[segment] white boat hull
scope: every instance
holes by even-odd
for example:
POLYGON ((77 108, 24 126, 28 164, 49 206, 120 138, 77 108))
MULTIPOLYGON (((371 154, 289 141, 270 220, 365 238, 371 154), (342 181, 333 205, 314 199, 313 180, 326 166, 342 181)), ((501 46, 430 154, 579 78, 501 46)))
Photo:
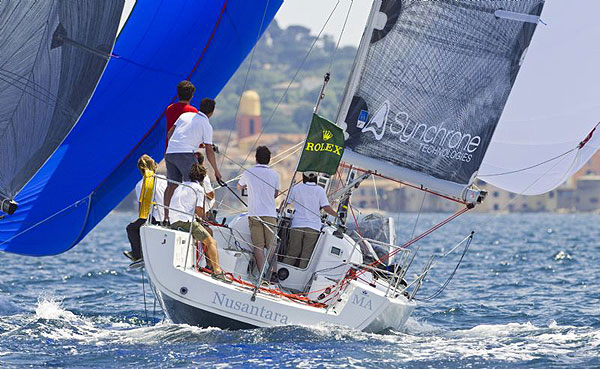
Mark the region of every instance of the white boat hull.
MULTIPOLYGON (((263 292, 257 293, 255 301, 251 300, 252 292, 249 288, 236 283, 228 284, 214 280, 207 274, 198 271, 195 267, 195 250, 189 241, 189 234, 155 226, 143 226, 141 232, 145 266, 167 317, 175 323, 182 323, 204 327, 217 327, 227 329, 239 329, 257 327, 270 327, 286 325, 315 325, 323 323, 335 324, 372 332, 377 332, 388 328, 401 329, 416 306, 404 296, 386 297, 386 292, 356 280, 350 281, 340 293, 336 302, 328 308, 311 306, 284 297, 263 292)), ((225 260, 233 251, 220 249, 219 254, 223 265, 227 264, 225 260)))

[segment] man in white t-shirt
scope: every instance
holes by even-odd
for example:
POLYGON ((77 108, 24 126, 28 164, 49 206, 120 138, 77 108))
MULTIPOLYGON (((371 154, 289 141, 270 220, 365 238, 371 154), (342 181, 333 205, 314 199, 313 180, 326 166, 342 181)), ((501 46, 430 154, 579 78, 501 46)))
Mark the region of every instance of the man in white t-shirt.
MULTIPOLYGON (((191 166, 197 162, 194 153, 202 144, 205 149, 207 158, 214 170, 216 178, 220 181, 221 175, 217 167, 213 144, 213 130, 209 120, 213 113, 215 108, 215 101, 211 99, 206 98, 201 101, 199 112, 195 113, 190 112, 181 114, 168 134, 168 145, 165 157, 168 179, 177 182, 189 181, 189 173, 191 166)), ((169 183, 165 192, 164 198, 165 210, 165 220, 169 220, 169 211, 168 207, 174 192, 177 187, 176 183, 169 183)))
MULTIPOLYGON (((215 192, 209 177, 210 176, 206 175, 202 184, 204 190, 205 196, 205 206, 206 204, 205 211, 207 212, 214 206, 215 202, 215 192)), ((195 155, 197 161, 200 165, 204 166, 204 155, 200 152, 196 150, 195 155)))
POLYGON ((337 218, 337 212, 331 207, 327 198, 325 190, 317 184, 317 180, 318 176, 316 172, 305 172, 303 175, 303 182, 296 185, 292 188, 289 197, 289 203, 293 205, 295 209, 294 217, 292 221, 290 238, 287 253, 282 262, 302 269, 306 268, 318 240, 321 228, 321 210, 337 218))
MULTIPOLYGON (((279 193, 279 174, 268 166, 271 156, 270 150, 265 146, 259 146, 256 150, 256 159, 257 165, 245 171, 242 175, 238 183, 238 189, 242 189, 246 188, 248 192, 248 215, 253 251, 259 273, 262 269, 265 262, 264 249, 269 247, 276 233, 276 228, 277 218, 275 199, 279 193)), ((271 253, 275 252, 275 248, 273 248, 271 253)), ((272 254, 267 259, 272 258, 272 254)), ((273 268, 275 263, 273 260, 273 268)))
POLYGON ((213 270, 212 278, 228 283, 232 283, 226 277, 219 264, 218 252, 216 241, 202 224, 198 220, 205 218, 205 195, 202 184, 206 175, 206 169, 196 162, 190 169, 189 176, 190 180, 177 187, 171 201, 171 228, 191 232, 194 239, 202 243, 206 248, 205 256, 208 264, 213 270))

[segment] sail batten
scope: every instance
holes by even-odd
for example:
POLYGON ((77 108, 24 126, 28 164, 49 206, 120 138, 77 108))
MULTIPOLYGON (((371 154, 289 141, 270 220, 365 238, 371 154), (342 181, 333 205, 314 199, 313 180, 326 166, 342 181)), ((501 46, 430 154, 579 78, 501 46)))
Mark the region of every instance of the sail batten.
POLYGON ((368 162, 386 172, 424 180, 415 184, 429 188, 442 186, 453 197, 461 196, 474 179, 503 110, 536 26, 532 23, 500 18, 495 15, 498 10, 521 14, 540 16, 544 0, 527 0, 516 2, 508 0, 454 1, 381 0, 375 1, 337 121, 345 130, 348 153, 343 160, 350 162, 368 162), (382 18, 387 20, 383 28, 376 21, 382 18))

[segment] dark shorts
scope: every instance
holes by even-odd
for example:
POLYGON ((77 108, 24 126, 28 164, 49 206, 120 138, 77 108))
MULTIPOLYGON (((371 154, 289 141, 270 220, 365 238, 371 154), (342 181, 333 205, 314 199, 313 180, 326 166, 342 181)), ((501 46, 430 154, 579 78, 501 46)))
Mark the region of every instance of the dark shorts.
POLYGON ((198 162, 193 153, 172 153, 170 154, 166 154, 165 158, 167 173, 167 179, 179 182, 189 181, 190 179, 189 175, 191 167, 198 162))

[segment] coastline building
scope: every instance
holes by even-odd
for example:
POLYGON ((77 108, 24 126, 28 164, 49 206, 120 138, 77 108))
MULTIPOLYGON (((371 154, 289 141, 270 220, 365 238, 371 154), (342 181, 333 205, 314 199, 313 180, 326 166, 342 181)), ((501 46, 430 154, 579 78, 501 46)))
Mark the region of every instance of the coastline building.
POLYGON ((239 140, 248 137, 256 135, 260 133, 262 129, 262 121, 260 99, 259 94, 253 90, 247 90, 243 92, 240 102, 239 112, 236 117, 236 124, 237 136, 239 140))

